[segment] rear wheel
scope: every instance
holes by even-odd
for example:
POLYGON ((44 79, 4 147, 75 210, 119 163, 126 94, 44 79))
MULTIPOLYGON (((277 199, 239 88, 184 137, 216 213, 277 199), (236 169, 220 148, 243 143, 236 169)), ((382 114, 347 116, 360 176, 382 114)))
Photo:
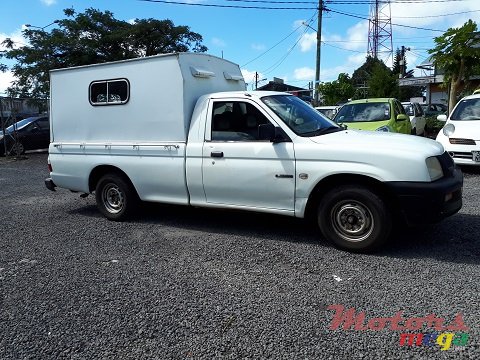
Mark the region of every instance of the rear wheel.
POLYGON ((390 234, 392 226, 392 221, 387 207, 383 199, 367 187, 361 186, 345 185, 328 192, 321 200, 318 209, 318 224, 324 236, 336 246, 342 249, 355 252, 367 252, 375 249, 384 244, 390 234))
POLYGON ((95 192, 97 207, 102 214, 110 220, 119 221, 125 220, 127 218, 131 215, 138 205, 138 195, 133 187, 125 177, 118 174, 113 173, 104 175, 97 184, 95 192))

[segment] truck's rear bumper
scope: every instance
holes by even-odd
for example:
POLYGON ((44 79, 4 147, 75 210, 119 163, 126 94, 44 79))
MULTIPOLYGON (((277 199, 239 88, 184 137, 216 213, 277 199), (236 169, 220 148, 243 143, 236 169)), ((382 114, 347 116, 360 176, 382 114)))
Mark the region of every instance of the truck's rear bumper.
POLYGON ((46 188, 52 191, 55 191, 56 186, 52 179, 50 178, 46 178, 44 182, 45 182, 45 186, 48 187, 46 188))
POLYGON ((397 197, 401 212, 409 225, 437 222, 459 211, 462 206, 462 197, 463 175, 460 169, 454 169, 452 175, 430 183, 420 182, 390 182, 386 184, 397 197))

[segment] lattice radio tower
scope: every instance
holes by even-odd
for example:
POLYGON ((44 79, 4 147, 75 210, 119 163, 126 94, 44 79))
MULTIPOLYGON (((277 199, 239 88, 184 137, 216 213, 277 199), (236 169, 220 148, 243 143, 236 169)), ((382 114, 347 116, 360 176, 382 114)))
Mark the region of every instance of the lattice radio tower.
POLYGON ((391 61, 390 66, 393 62, 393 47, 392 34, 391 11, 391 7, 390 0, 376 0, 371 3, 369 23, 368 44, 368 55, 375 58, 382 60, 387 64, 390 59, 391 61))

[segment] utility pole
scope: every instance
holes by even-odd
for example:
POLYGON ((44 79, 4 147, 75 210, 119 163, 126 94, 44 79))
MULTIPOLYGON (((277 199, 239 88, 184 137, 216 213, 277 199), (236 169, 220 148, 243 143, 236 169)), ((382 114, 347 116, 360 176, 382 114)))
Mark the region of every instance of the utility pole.
POLYGON ((400 71, 400 78, 403 78, 406 74, 406 68, 405 53, 406 51, 410 51, 410 48, 405 48, 405 46, 401 46, 401 51, 399 63, 400 71))
POLYGON ((257 71, 256 73, 255 71, 255 90, 259 89, 258 88, 258 82, 267 80, 267 78, 260 79, 259 80, 260 76, 257 71))
POLYGON ((318 10, 317 33, 316 56, 316 70, 314 87, 315 91, 315 105, 319 105, 319 96, 318 87, 320 83, 320 70, 321 48, 321 40, 322 20, 322 16, 324 8, 323 4, 323 0, 319 0, 318 10))

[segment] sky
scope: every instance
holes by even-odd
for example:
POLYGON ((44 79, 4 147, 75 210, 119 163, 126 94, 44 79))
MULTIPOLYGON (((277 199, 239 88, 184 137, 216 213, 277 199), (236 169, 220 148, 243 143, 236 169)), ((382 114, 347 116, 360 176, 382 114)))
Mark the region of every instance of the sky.
MULTIPOLYGON (((258 73, 258 87, 277 77, 283 79, 287 84, 305 88, 315 79, 318 0, 172 0, 181 4, 134 0, 0 0, 0 42, 9 37, 20 45, 27 43, 21 34, 26 24, 41 27, 51 24, 55 20, 64 18, 63 9, 72 8, 81 13, 88 8, 111 11, 117 19, 132 21, 143 18, 170 19, 176 25, 188 26, 190 30, 201 35, 209 54, 222 57, 239 64, 249 89, 255 85, 255 73, 258 73)), ((442 35, 448 28, 461 26, 470 18, 480 25, 480 0, 390 0, 390 6, 380 4, 382 18, 391 16, 393 51, 402 46, 411 49, 406 52, 407 68, 411 70, 428 58, 427 50, 434 46, 434 37, 442 35)), ((370 0, 326 0, 325 5, 327 11, 322 12, 320 82, 336 80, 340 72, 352 75, 353 71, 364 63, 367 54, 369 21, 371 10, 370 0)), ((8 71, 0 75, 0 94, 4 93, 13 78, 12 74, 8 71)), ((387 65, 391 66, 391 59, 384 58, 387 65)), ((3 60, 9 67, 13 64, 3 60)), ((422 75, 418 69, 416 76, 422 75)), ((53 25, 44 29, 51 29, 53 25)))

